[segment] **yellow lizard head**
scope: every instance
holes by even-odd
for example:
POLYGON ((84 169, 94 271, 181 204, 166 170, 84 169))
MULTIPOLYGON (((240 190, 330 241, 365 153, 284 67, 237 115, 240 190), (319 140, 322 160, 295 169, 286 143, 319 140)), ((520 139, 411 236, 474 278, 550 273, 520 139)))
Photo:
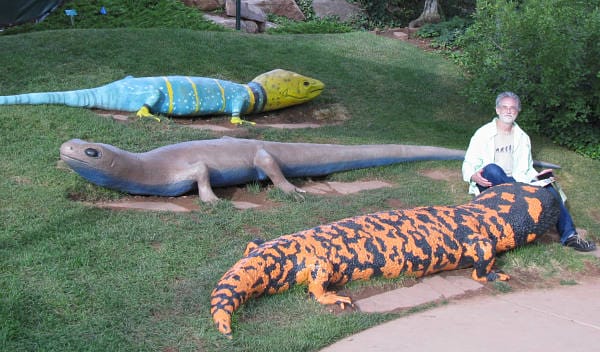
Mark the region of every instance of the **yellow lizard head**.
POLYGON ((276 69, 257 76, 253 81, 261 85, 266 94, 266 102, 263 111, 267 111, 279 109, 303 103, 313 99, 319 95, 324 88, 324 84, 320 81, 315 79, 303 76, 293 72, 280 69, 276 69))

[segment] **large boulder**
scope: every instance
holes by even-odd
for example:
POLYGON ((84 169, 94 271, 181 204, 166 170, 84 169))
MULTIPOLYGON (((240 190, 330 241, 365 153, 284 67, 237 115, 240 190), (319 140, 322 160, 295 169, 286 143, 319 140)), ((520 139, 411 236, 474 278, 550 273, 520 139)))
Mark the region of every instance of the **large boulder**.
POLYGON ((330 16, 334 16, 338 17, 342 21, 348 21, 355 17, 359 16, 364 14, 364 10, 359 6, 353 3, 350 3, 345 0, 312 0, 312 6, 316 16, 321 18, 330 16))
MULTIPOLYGON (((250 7, 250 5, 255 6, 261 9, 264 13, 269 14, 274 14, 280 16, 286 17, 292 19, 301 21, 306 19, 304 15, 294 0, 242 0, 242 3, 247 3, 250 7)), ((235 4, 235 0, 231 1, 236 5, 235 4)))
MULTIPOLYGON (((306 19, 304 15, 294 0, 241 0, 240 6, 241 29, 250 33, 263 32, 269 27, 274 25, 266 20, 269 13, 289 18, 295 20, 302 21, 306 19), (251 22, 255 22, 255 24, 242 22, 251 22)), ((321 18, 331 16, 336 16, 342 21, 348 21, 357 16, 363 15, 364 11, 360 6, 350 3, 345 0, 313 0, 312 6, 316 16, 321 18)), ((236 17, 237 4, 237 0, 182 0, 187 4, 213 1, 223 3, 225 8, 225 14, 230 17, 236 17)), ((219 16, 205 14, 206 18, 220 25, 232 28, 235 28, 235 22, 219 16)))
MULTIPOLYGON (((265 23, 267 20, 267 16, 261 8, 249 3, 245 1, 241 1, 240 6, 240 17, 244 19, 250 20, 261 23, 265 23)), ((225 7, 226 5, 226 15, 232 17, 236 17, 237 11, 236 0, 226 0, 225 7)))
POLYGON ((212 11, 218 9, 223 8, 225 4, 225 0, 182 0, 182 2, 186 5, 191 7, 195 7, 203 11, 212 11))
MULTIPOLYGON (((236 29, 236 19, 231 17, 221 16, 208 14, 204 14, 203 17, 207 20, 211 21, 216 24, 227 28, 236 29)), ((240 22, 240 30, 244 32, 251 33, 258 33, 264 31, 264 27, 269 24, 262 24, 263 30, 257 22, 242 19, 240 22)))

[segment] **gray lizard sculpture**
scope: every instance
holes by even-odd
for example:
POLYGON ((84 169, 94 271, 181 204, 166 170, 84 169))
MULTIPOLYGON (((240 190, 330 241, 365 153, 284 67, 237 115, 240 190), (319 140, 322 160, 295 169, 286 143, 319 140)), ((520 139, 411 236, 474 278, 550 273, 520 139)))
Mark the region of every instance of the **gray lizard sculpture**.
MULTIPOLYGON (((372 145, 347 145, 274 142, 224 137, 219 139, 189 141, 165 146, 142 153, 132 153, 107 144, 87 142, 79 139, 68 140, 60 148, 60 157, 71 168, 85 179, 97 185, 137 195, 178 196, 197 189, 202 202, 212 202, 218 199, 211 188, 243 184, 249 182, 270 179, 276 187, 287 193, 304 191, 289 182, 287 178, 322 176, 337 172, 420 160, 463 160, 465 151, 429 146, 388 144, 372 145)), ((545 167, 559 167, 551 164, 544 164, 545 167)))

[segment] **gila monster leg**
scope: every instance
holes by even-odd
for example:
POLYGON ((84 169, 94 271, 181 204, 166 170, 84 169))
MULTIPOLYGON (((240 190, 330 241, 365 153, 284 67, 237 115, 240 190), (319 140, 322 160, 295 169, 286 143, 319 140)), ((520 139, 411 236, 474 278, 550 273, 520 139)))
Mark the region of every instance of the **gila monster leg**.
POLYGON ((312 268, 309 279, 308 286, 308 293, 312 296, 320 303, 325 305, 332 304, 339 304, 343 310, 345 304, 352 305, 352 301, 350 297, 337 295, 335 291, 327 291, 330 281, 330 274, 333 269, 331 264, 325 261, 319 260, 318 259, 308 264, 312 268))
POLYGON ((472 260, 473 264, 472 279, 482 282, 499 280, 504 281, 511 279, 509 275, 503 273, 499 273, 492 270, 496 260, 496 252, 494 244, 487 238, 482 237, 475 235, 473 235, 468 238, 467 242, 463 244, 463 256, 468 259, 472 260))
POLYGON ((252 251, 257 248, 263 243, 266 242, 262 239, 255 239, 248 243, 243 254, 244 258, 246 256, 252 251))

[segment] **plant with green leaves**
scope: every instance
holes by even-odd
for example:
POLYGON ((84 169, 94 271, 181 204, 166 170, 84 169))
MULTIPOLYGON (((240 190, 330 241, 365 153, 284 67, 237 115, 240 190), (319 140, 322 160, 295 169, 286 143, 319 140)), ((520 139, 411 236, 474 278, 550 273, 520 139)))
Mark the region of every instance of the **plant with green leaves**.
POLYGON ((126 1, 116 0, 105 0, 101 1, 91 0, 73 0, 66 3, 61 7, 53 12, 40 23, 29 23, 6 29, 3 34, 12 34, 53 29, 62 29, 71 28, 75 29, 92 28, 149 28, 153 27, 168 28, 184 28, 196 30, 202 30, 223 31, 225 28, 203 18, 202 12, 187 6, 181 1, 177 0, 130 0, 126 1), (73 17, 73 21, 64 13, 64 9, 72 9, 77 11, 77 15, 73 17), (106 9, 106 14, 100 14, 101 6, 106 9))
POLYGON ((305 21, 295 21, 281 16, 269 15, 269 20, 278 25, 277 27, 269 28, 266 33, 273 34, 306 34, 329 33, 345 33, 353 31, 352 25, 339 21, 337 17, 316 18, 312 18, 305 21))
POLYGON ((464 55, 461 59, 472 76, 472 82, 467 92, 473 102, 493 105, 492 99, 501 91, 509 90, 521 95, 524 108, 519 119, 521 125, 530 131, 538 131, 552 138, 555 142, 595 159, 600 159, 600 63, 597 59, 600 54, 600 1, 546 0, 516 1, 494 0, 482 0, 477 2, 477 11, 474 24, 461 39, 461 44, 464 48, 464 55))
POLYGON ((437 23, 426 24, 419 29, 416 33, 416 36, 422 38, 432 38, 431 46, 438 48, 450 50, 456 48, 458 39, 463 35, 472 22, 470 19, 458 17, 454 17, 448 21, 437 23))

